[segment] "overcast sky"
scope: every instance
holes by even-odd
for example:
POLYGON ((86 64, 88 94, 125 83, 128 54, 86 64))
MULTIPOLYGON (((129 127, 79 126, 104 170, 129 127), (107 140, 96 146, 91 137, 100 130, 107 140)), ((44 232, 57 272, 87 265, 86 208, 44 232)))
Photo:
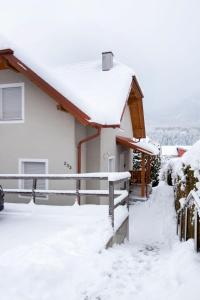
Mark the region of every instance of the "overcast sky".
POLYGON ((78 0, 12 0, 8 1, 0 0, 0 33, 16 43, 25 50, 35 50, 35 54, 42 60, 49 60, 52 64, 69 63, 100 58, 101 51, 112 50, 115 55, 115 59, 131 66, 135 71, 145 96, 144 101, 146 125, 185 126, 200 126, 200 17, 200 0, 194 0, 78 0))

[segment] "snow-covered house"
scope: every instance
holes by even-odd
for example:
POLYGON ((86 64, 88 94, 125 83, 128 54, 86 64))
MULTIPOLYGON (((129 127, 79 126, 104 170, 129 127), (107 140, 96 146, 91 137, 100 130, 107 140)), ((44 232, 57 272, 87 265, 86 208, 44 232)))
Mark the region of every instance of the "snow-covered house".
MULTIPOLYGON (((135 75, 131 69, 120 63, 114 62, 112 67, 112 60, 109 70, 103 71, 102 63, 110 63, 104 60, 107 53, 103 53, 103 61, 88 62, 80 64, 55 68, 34 64, 32 60, 28 58, 17 49, 1 49, 0 54, 0 135, 1 139, 0 156, 0 173, 61 173, 123 171, 131 169, 131 149, 137 146, 133 139, 145 138, 145 126, 142 99, 143 95, 135 75)), ((66 182, 54 182, 40 181, 40 188, 64 188, 66 182)), ((7 196, 6 201, 17 201, 28 201, 26 197, 19 196, 7 196)), ((48 197, 49 203, 66 203, 66 199, 48 197)), ((87 188, 100 188, 101 182, 87 182, 87 188)), ((14 184, 28 188, 31 182, 21 182, 14 184)), ((44 203, 47 198, 42 198, 39 202, 44 203)))

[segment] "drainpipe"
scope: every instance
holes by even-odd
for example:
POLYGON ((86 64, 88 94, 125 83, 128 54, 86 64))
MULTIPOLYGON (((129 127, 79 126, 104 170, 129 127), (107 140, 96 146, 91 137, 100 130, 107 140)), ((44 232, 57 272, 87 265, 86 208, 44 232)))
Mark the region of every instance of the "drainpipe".
MULTIPOLYGON (((96 138, 100 135, 101 129, 100 127, 96 127, 97 132, 94 134, 85 138, 80 141, 79 142, 77 146, 77 173, 81 173, 81 150, 82 144, 83 144, 96 138)), ((75 188, 80 189, 80 180, 77 181, 77 187, 75 188)), ((78 196, 77 199, 79 206, 80 204, 80 196, 78 196)))
POLYGON ((82 144, 87 142, 98 137, 100 135, 101 129, 100 127, 95 128, 97 129, 97 132, 94 134, 83 139, 84 140, 79 141, 77 148, 77 154, 78 152, 77 161, 77 173, 81 173, 81 148, 82 144))

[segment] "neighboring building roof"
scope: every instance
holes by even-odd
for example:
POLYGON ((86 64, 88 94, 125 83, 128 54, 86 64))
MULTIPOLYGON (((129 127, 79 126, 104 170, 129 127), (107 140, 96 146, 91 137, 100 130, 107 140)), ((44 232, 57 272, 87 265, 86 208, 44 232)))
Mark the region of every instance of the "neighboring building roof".
MULTIPOLYGON (((133 71, 128 67, 115 61, 112 70, 106 71, 101 71, 101 61, 86 62, 81 64, 67 65, 62 65, 61 67, 53 66, 46 62, 41 61, 39 64, 34 62, 35 57, 38 60, 36 52, 31 52, 30 58, 14 44, 15 55, 12 49, 6 49, 0 50, 0 70, 8 68, 16 70, 24 75, 52 98, 65 110, 72 114, 78 121, 84 125, 90 125, 96 127, 120 127, 121 120, 125 109, 125 104, 129 105, 133 130, 134 136, 137 138, 145 137, 145 127, 142 101, 143 95, 133 71)), ((0 36, 0 49, 11 44, 7 44, 0 36)))
POLYGON ((134 150, 137 150, 142 153, 153 156, 154 155, 158 155, 159 153, 159 149, 147 139, 143 139, 137 142, 134 141, 134 140, 127 137, 119 136, 117 136, 116 139, 117 144, 119 144, 125 147, 130 148, 134 150))
POLYGON ((168 146, 162 146, 161 148, 161 152, 163 156, 172 156, 177 157, 178 155, 178 149, 183 149, 187 151, 192 147, 190 146, 182 146, 178 145, 178 146, 176 145, 170 146, 166 145, 168 146))

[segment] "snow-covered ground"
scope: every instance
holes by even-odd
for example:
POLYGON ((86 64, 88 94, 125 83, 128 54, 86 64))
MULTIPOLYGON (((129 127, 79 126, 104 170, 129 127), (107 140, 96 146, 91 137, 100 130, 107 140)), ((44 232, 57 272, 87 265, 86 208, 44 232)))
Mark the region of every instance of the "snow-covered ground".
POLYGON ((63 212, 57 207, 40 207, 31 205, 29 210, 26 206, 9 205, 0 216, 0 300, 7 300, 13 299, 18 300, 97 300, 147 300, 163 300, 167 299, 174 300, 199 299, 200 256, 194 253, 192 240, 181 244, 175 235, 175 215, 173 205, 173 190, 162 182, 158 187, 154 189, 152 197, 148 202, 136 204, 130 208, 130 241, 108 250, 103 250, 103 243, 110 233, 106 223, 107 210, 92 207, 90 212, 87 207, 83 207, 74 215, 68 213, 68 208, 63 208, 63 212), (76 222, 76 226, 71 225, 76 222))

